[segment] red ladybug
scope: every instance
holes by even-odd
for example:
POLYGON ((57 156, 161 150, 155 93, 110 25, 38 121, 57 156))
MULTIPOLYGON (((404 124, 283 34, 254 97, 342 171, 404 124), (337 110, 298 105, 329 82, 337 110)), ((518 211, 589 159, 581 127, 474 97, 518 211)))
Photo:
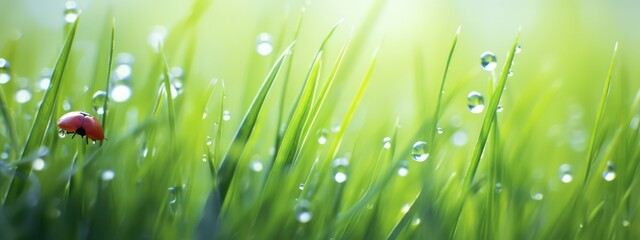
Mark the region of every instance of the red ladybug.
POLYGON ((87 136, 87 142, 89 138, 95 141, 105 140, 103 130, 98 120, 94 117, 85 112, 76 111, 67 113, 60 118, 57 123, 58 127, 61 128, 61 131, 66 131, 66 133, 73 133, 72 139, 77 133, 82 137, 87 136))

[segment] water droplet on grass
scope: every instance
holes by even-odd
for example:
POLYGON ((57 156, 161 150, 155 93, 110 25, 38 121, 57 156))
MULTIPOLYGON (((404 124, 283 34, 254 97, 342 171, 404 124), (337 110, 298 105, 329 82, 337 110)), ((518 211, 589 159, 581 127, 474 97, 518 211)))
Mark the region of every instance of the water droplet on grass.
POLYGON ((521 52, 522 50, 521 45, 518 43, 516 47, 515 52, 516 54, 521 52))
POLYGON ((332 165, 334 174, 334 180, 338 183, 344 183, 347 179, 348 178, 347 171, 349 163, 348 159, 344 157, 340 157, 342 158, 337 158, 333 161, 332 165))
POLYGON ((78 8, 77 7, 77 3, 74 1, 67 1, 65 4, 64 19, 66 23, 71 23, 75 22, 78 17, 79 12, 80 12, 78 8))
POLYGON ((327 141, 328 130, 324 129, 320 129, 317 133, 318 137, 318 143, 322 145, 326 143, 327 141))
POLYGON ((231 118, 230 111, 228 110, 224 110, 223 113, 223 118, 222 116, 223 121, 229 121, 231 118))
POLYGON ((391 145, 391 139, 390 137, 387 137, 383 138, 383 147, 386 149, 390 149, 391 145))
POLYGON ((9 70, 10 66, 9 62, 5 59, 4 58, 0 58, 0 84, 5 84, 9 82, 11 80, 11 76, 9 70))
POLYGON ((615 169, 615 165, 612 162, 608 161, 607 164, 605 171, 604 171, 602 176, 605 181, 613 181, 616 177, 615 169))
POLYGON ((300 183, 299 188, 299 190, 304 190, 304 183, 300 183))
POLYGON ((468 94, 467 99, 467 104, 470 111, 477 114, 480 113, 484 110, 484 99, 482 95, 478 92, 477 91, 473 91, 468 94))
POLYGON ((486 71, 494 71, 497 65, 497 58, 494 53, 490 52, 483 52, 480 57, 481 59, 481 64, 482 68, 486 71))
POLYGON ((109 181, 113 180, 113 179, 115 176, 115 172, 111 170, 105 170, 104 172, 103 170, 101 177, 103 181, 109 181))
POLYGON ((267 33, 260 33, 257 38, 256 50, 259 55, 265 56, 269 55, 273 50, 273 43, 271 35, 267 33))
POLYGON ((427 148, 427 143, 423 141, 418 141, 413 145, 412 150, 412 157, 415 161, 420 162, 424 162, 429 156, 429 154, 427 148))
POLYGON ((22 90, 18 90, 15 94, 15 100, 19 103, 24 103, 28 102, 31 98, 32 96, 30 91, 25 89, 20 89, 22 90))
POLYGON ((256 160, 254 161, 250 164, 250 166, 251 170, 255 172, 261 172, 263 169, 263 165, 261 161, 256 160))
POLYGON ((44 169, 46 164, 44 160, 42 158, 38 158, 34 160, 32 164, 32 169, 38 171, 40 171, 44 169))
POLYGON ((107 98, 107 96, 106 92, 102 91, 98 91, 96 92, 95 92, 92 98, 92 107, 95 112, 100 115, 103 114, 104 114, 104 105, 107 98))
POLYGON ((443 129, 440 127, 439 127, 435 130, 437 130, 437 134, 443 134, 443 129))
POLYGON ((409 171, 408 168, 408 164, 407 162, 403 160, 403 162, 402 162, 400 167, 397 172, 398 175, 402 177, 407 175, 409 171))
POLYGON ((310 203, 306 200, 302 199, 304 200, 298 200, 294 206, 294 210, 296 218, 299 222, 304 223, 311 221, 313 215, 310 209, 310 203))
POLYGON ((560 178, 563 183, 568 183, 572 182, 573 179, 571 167, 569 164, 562 164, 559 169, 559 174, 560 178))
POLYGON ((125 84, 117 84, 117 85, 113 87, 110 94, 113 101, 120 102, 124 102, 128 100, 131 96, 132 92, 130 88, 130 87, 125 84))
POLYGON ((61 138, 65 138, 66 134, 66 131, 61 129, 60 129, 58 133, 58 136, 61 138))
POLYGON ((630 226, 630 221, 626 220, 623 220, 622 222, 622 226, 625 227, 626 227, 630 226))
POLYGON ((538 201, 539 201, 543 200, 544 196, 542 193, 538 192, 534 193, 532 193, 531 196, 532 199, 538 201))
POLYGON ((63 105, 63 110, 68 111, 71 109, 71 104, 69 100, 67 99, 66 98, 63 102, 62 107, 63 105))
POLYGON ((407 211, 408 213, 411 207, 409 204, 404 204, 401 209, 401 211, 404 215, 405 213, 406 215, 407 211))
POLYGON ((154 51, 158 52, 158 48, 160 44, 164 42, 164 40, 168 34, 168 33, 167 29, 163 26, 158 26, 153 26, 152 30, 147 39, 149 44, 154 50, 154 51))
POLYGON ((209 136, 207 136, 206 141, 206 145, 208 146, 212 145, 213 141, 213 139, 209 136))
POLYGON ((207 155, 205 152, 202 156, 202 160, 203 162, 207 162, 207 155))

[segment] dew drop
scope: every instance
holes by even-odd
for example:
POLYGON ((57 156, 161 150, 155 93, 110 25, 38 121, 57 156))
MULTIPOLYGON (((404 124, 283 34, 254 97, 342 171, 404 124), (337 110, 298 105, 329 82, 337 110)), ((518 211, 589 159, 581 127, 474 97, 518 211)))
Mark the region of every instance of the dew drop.
POLYGON ((168 34, 168 33, 167 29, 163 26, 153 26, 152 30, 147 39, 149 44, 154 50, 154 51, 158 52, 158 48, 161 43, 165 41, 164 40, 168 34))
POLYGON ((205 153, 203 153, 202 157, 202 161, 205 162, 207 162, 207 154, 205 153))
POLYGON ((443 134, 443 129, 440 127, 438 127, 437 130, 437 134, 443 134))
POLYGON ((626 227, 630 226, 630 221, 626 220, 623 220, 622 222, 622 226, 625 227, 626 227))
POLYGON ((313 215, 310 209, 310 203, 306 200, 298 200, 294 206, 294 210, 296 218, 299 222, 304 223, 311 221, 313 215))
POLYGON ((513 75, 513 71, 511 70, 509 70, 508 75, 508 77, 512 77, 513 75))
POLYGON ((213 141, 213 139, 209 136, 207 136, 206 141, 206 145, 208 146, 212 145, 213 141))
POLYGON ((4 84, 8 83, 11 79, 11 76, 9 71, 10 67, 10 66, 9 62, 5 59, 4 58, 0 58, 0 84, 4 84))
POLYGON ((503 110, 503 106, 502 105, 498 105, 496 111, 498 112, 502 112, 503 110))
POLYGON ((409 204, 404 204, 401 209, 400 211, 404 214, 406 214, 408 211, 409 213, 409 211, 411 207, 409 204))
POLYGON ((518 43, 515 49, 515 52, 516 54, 521 52, 522 50, 521 45, 518 43))
POLYGON ((113 101, 120 102, 124 102, 128 100, 131 96, 132 92, 130 88, 130 87, 125 84, 117 84, 117 85, 113 87, 110 93, 110 96, 113 101))
POLYGON ((65 22, 70 23, 74 23, 78 17, 79 12, 80 12, 78 8, 77 7, 77 3, 74 1, 67 1, 65 4, 64 18, 65 22))
POLYGON ((225 110, 223 111, 223 115, 222 117, 223 121, 229 121, 231 118, 230 112, 229 110, 225 110))
POLYGON ((501 193, 502 189, 502 184, 499 182, 495 184, 495 192, 497 193, 501 193))
POLYGON ((471 112, 476 114, 481 113, 484 109, 484 99, 482 95, 477 91, 473 91, 468 94, 467 99, 468 107, 471 112))
POLYGON ((333 169, 333 174, 334 180, 338 183, 342 183, 346 182, 347 178, 348 178, 347 171, 349 163, 348 159, 344 157, 340 157, 342 158, 337 158, 333 161, 332 165, 333 169))
POLYGON ((421 218, 417 217, 415 218, 414 218, 411 224, 412 226, 416 226, 420 224, 421 222, 421 218))
POLYGON ((489 72, 494 71, 497 65, 497 58, 495 54, 491 52, 483 52, 480 57, 481 59, 481 65, 484 70, 489 72))
POLYGON ((406 176, 409 172, 408 168, 408 164, 407 162, 403 160, 400 167, 397 172, 398 175, 402 177, 406 176))
POLYGON ((207 115, 207 113, 205 112, 203 112, 202 117, 202 119, 206 119, 207 115))
POLYGON ((257 38, 256 50, 259 55, 265 56, 269 55, 273 50, 273 43, 271 35, 267 33, 260 33, 257 38))
POLYGON ((112 170, 105 170, 104 172, 103 170, 101 177, 103 181, 112 181, 115 176, 115 172, 112 170))
POLYGON ((106 92, 102 91, 99 91, 95 92, 92 98, 92 107, 95 112, 100 115, 104 114, 104 105, 107 98, 107 96, 106 92))
POLYGON ((304 183, 300 183, 299 188, 299 190, 302 190, 300 191, 304 190, 304 186, 305 188, 304 183))
POLYGON ((63 102, 62 107, 63 105, 63 110, 68 111, 71 109, 71 104, 69 100, 67 99, 66 98, 63 102))
POLYGON ((384 137, 383 140, 383 147, 386 149, 390 149, 391 145, 391 138, 389 137, 384 137))
POLYGON ((327 141, 328 130, 324 129, 320 129, 317 133, 318 137, 318 143, 322 145, 326 143, 327 141))
POLYGON ((257 160, 253 161, 250 165, 251 170, 255 172, 261 172, 263 169, 264 168, 262 162, 257 160))
POLYGON ((538 192, 534 193, 532 193, 531 196, 532 199, 538 201, 539 201, 543 200, 544 196, 542 193, 538 192))
POLYGON ((616 177, 615 169, 615 165, 612 162, 608 161, 607 164, 605 171, 604 171, 602 176, 605 181, 613 181, 616 177))
POLYGON ((32 169, 38 171, 42 171, 45 167, 46 163, 45 162, 42 158, 38 158, 34 160, 32 164, 32 169))
POLYGON ((415 161, 419 162, 423 162, 429 157, 429 153, 427 151, 427 143, 423 141, 418 141, 413 145, 412 150, 412 157, 415 161))
POLYGON ((573 179, 571 167, 569 164, 562 164, 559 169, 559 174, 560 178, 563 183, 568 183, 572 182, 573 179))
POLYGON ((18 90, 15 94, 15 100, 19 103, 25 103, 32 99, 30 98, 32 97, 31 92, 25 89, 20 89, 22 90, 18 90))
POLYGON ((58 133, 58 136, 61 138, 65 138, 66 134, 66 131, 62 129, 60 129, 58 133))

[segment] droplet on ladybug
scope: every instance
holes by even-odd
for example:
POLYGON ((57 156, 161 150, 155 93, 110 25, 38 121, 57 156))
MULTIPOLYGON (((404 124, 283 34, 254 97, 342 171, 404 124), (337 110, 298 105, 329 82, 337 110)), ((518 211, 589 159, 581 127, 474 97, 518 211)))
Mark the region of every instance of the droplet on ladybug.
POLYGON ((104 132, 102 127, 97 119, 89 114, 85 112, 75 111, 64 114, 57 122, 58 127, 67 133, 73 133, 72 139, 76 134, 82 137, 86 136, 88 139, 92 139, 94 141, 98 141, 105 140, 104 136, 104 132))

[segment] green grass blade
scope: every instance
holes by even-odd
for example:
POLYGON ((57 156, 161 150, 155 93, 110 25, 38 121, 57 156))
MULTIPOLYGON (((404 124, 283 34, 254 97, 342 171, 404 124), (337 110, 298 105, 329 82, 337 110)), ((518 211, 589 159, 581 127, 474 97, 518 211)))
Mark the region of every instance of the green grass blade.
POLYGON ((504 66, 500 75, 499 80, 494 92, 491 97, 481 129, 468 169, 465 176, 465 188, 469 187, 473 181, 483 152, 488 139, 491 128, 497 112, 497 108, 504 90, 507 78, 512 65, 520 34, 518 33, 510 50, 504 66))
MULTIPOLYGON (((112 23, 111 34, 111 38, 108 58, 107 71, 105 87, 106 98, 103 104, 103 113, 101 119, 101 124, 103 128, 103 129, 107 129, 106 127, 106 123, 108 111, 108 106, 110 90, 111 74, 112 65, 113 61, 113 54, 115 47, 115 18, 113 18, 112 23)), ((100 141, 100 145, 102 146, 103 142, 104 141, 100 141)))
POLYGON ((282 66, 284 61, 289 54, 295 43, 294 42, 286 48, 279 58, 277 59, 269 73, 265 79, 258 93, 251 104, 249 109, 244 117, 227 153, 221 163, 218 173, 218 185, 222 199, 224 200, 230 185, 240 157, 244 150, 246 143, 251 135, 257 119, 261 111, 267 95, 273 83, 280 72, 282 66))
MULTIPOLYGON (((41 104, 35 115, 35 119, 20 158, 26 157, 33 152, 38 150, 43 142, 54 112, 56 102, 59 97, 59 91, 62 84, 65 67, 70 54, 79 20, 78 17, 68 33, 62 50, 54 68, 49 87, 46 91, 41 104)), ((11 205, 15 203, 25 189, 27 184, 27 180, 31 172, 32 164, 28 163, 18 165, 5 200, 4 205, 11 205)))
POLYGON ((442 112, 444 88, 454 51, 455 51, 460 33, 461 28, 460 25, 457 29, 451 44, 441 82, 440 87, 438 92, 438 96, 436 104, 436 108, 434 113, 433 124, 431 131, 430 140, 430 146, 435 146, 435 138, 437 131, 438 125, 442 112))
POLYGON ((163 47, 159 47, 160 51, 160 56, 162 60, 163 68, 163 72, 164 78, 163 83, 164 87, 164 91, 166 95, 169 118, 170 131, 171 142, 175 143, 176 130, 175 123, 175 115, 174 111, 173 98, 171 90, 172 85, 171 82, 171 78, 169 72, 169 68, 166 57, 162 48, 163 47))
POLYGON ((596 118, 594 125, 592 129, 591 138, 589 144, 588 151, 586 172, 583 181, 583 187, 585 186, 588 180, 591 171, 591 167, 593 163, 594 159, 597 154, 596 143, 598 131, 601 126, 600 122, 601 122, 604 111, 609 94, 611 85, 611 81, 615 60, 618 47, 617 41, 614 46, 613 53, 611 58, 610 65, 608 71, 607 76, 601 97, 596 118))

